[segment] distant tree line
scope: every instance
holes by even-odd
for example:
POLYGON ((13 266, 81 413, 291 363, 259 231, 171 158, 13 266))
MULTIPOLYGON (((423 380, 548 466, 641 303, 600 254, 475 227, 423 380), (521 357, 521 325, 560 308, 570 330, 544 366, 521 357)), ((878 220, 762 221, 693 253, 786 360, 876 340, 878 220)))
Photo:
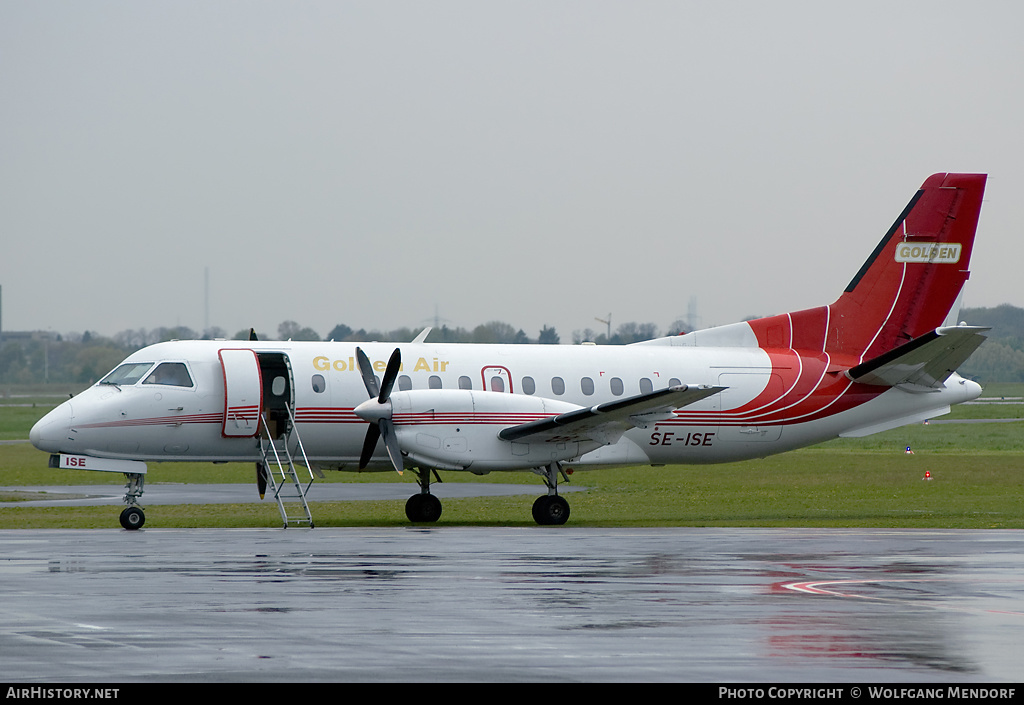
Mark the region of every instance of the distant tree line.
MULTIPOLYGON (((230 335, 222 328, 214 327, 201 332, 180 326, 149 329, 127 329, 107 338, 90 331, 62 335, 43 332, 5 332, 0 340, 0 384, 72 383, 85 385, 97 381, 131 353, 148 345, 171 340, 208 339, 249 340, 251 330, 245 329, 230 335)), ((534 338, 521 329, 501 321, 491 321, 472 328, 442 326, 431 329, 428 340, 435 343, 562 344, 556 328, 544 325, 534 338)), ((255 331, 259 340, 409 342, 422 331, 422 327, 387 330, 354 328, 340 323, 323 336, 311 328, 289 319, 278 325, 277 332, 255 331)), ((610 337, 588 329, 573 332, 572 343, 626 344, 656 337, 661 333, 653 323, 628 323, 621 324, 610 337)), ((677 322, 670 327, 681 333, 683 325, 677 322)))
POLYGON ((991 382, 1024 382, 1024 309, 1007 304, 995 307, 987 308, 963 308, 959 320, 971 325, 983 325, 992 327, 987 339, 959 370, 961 374, 982 383, 991 382))
MULTIPOLYGON (((108 338, 91 332, 56 335, 44 332, 5 332, 0 343, 0 384, 72 383, 85 385, 98 380, 134 351, 151 344, 176 339, 220 339, 249 340, 249 328, 230 336, 221 328, 211 328, 201 333, 186 327, 160 327, 152 329, 128 329, 108 338)), ((989 338, 960 369, 961 374, 982 382, 1024 382, 1024 309, 1006 304, 998 307, 962 309, 960 319, 970 324, 992 326, 989 338)), ((442 326, 431 331, 428 341, 439 343, 458 343, 561 344, 561 339, 555 328, 545 325, 533 339, 520 329, 502 321, 492 321, 472 328, 442 326)), ((421 332, 421 328, 402 327, 390 331, 358 329, 340 323, 322 337, 313 329, 290 320, 281 323, 275 334, 257 331, 259 340, 356 341, 409 342, 421 332)), ((599 333, 589 328, 572 332, 572 343, 592 342, 601 345, 623 345, 691 330, 686 321, 678 320, 661 332, 655 324, 628 322, 599 333)))
MULTIPOLYGON (((537 338, 530 338, 524 331, 504 322, 492 321, 475 327, 471 330, 462 327, 452 328, 445 325, 431 329, 428 341, 438 343, 458 343, 559 344, 561 339, 554 328, 544 325, 537 338)), ((423 328, 401 328, 390 331, 368 330, 364 329, 354 330, 343 323, 332 329, 324 339, 339 341, 361 341, 372 340, 388 342, 399 342, 412 340, 423 328)), ((319 340, 320 338, 307 338, 291 337, 296 340, 319 340)), ((279 329, 279 336, 283 334, 283 324, 279 329)))
MULTIPOLYGON (((249 340, 250 329, 239 330, 232 336, 216 326, 201 333, 187 327, 161 328, 152 329, 128 329, 108 338, 92 332, 57 335, 45 332, 5 332, 0 340, 0 384, 72 383, 85 385, 97 381, 131 353, 148 345, 171 340, 208 339, 249 340)), ((431 330, 429 342, 508 343, 520 344, 533 343, 558 345, 561 341, 556 329, 545 325, 536 338, 530 338, 524 331, 504 322, 494 321, 470 329, 444 326, 431 330)), ((400 328, 390 331, 354 329, 344 324, 336 325, 324 338, 311 328, 289 320, 281 323, 275 334, 257 331, 259 340, 336 341, 358 341, 409 342, 419 334, 423 328, 400 328)))

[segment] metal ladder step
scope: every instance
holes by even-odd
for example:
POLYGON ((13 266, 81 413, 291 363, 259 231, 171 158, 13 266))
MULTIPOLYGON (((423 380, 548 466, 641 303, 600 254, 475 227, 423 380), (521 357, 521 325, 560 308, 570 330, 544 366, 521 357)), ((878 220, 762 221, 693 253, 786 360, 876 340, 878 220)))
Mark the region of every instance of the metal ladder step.
POLYGON ((282 438, 273 438, 265 415, 261 413, 261 420, 267 437, 261 434, 260 441, 263 453, 263 466, 267 482, 277 503, 285 528, 293 524, 299 525, 304 524, 314 529, 313 518, 305 496, 315 479, 296 429, 292 411, 289 407, 290 424, 288 432, 282 438), (289 448, 291 437, 295 438, 297 451, 302 455, 309 478, 309 482, 300 479, 294 458, 289 448))

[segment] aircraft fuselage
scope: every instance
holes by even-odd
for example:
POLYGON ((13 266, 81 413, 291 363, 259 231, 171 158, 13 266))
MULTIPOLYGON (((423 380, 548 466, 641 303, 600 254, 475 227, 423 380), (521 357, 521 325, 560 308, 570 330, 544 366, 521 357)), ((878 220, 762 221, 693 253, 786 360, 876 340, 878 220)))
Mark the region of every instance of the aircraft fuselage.
MULTIPOLYGON (((854 383, 839 371, 830 371, 828 354, 756 347, 694 347, 682 337, 629 346, 576 346, 359 343, 380 375, 391 352, 398 346, 404 359, 395 394, 408 390, 455 390, 523 395, 586 407, 680 384, 725 387, 722 392, 673 412, 670 418, 627 431, 616 444, 579 445, 577 454, 560 449, 559 456, 574 458, 570 465, 714 463, 760 457, 830 439, 848 431, 945 413, 950 405, 978 396, 979 386, 954 375, 943 388, 924 395, 854 383)), ((272 354, 280 363, 260 380, 241 380, 262 389, 249 396, 274 394, 275 375, 286 377, 279 385, 294 413, 295 426, 309 460, 321 467, 355 471, 367 424, 352 411, 368 397, 355 362, 356 343, 329 342, 174 341, 147 347, 126 358, 125 364, 149 365, 133 384, 98 383, 53 411, 32 431, 35 446, 51 452, 146 461, 254 461, 262 457, 255 429, 237 431, 228 388, 235 373, 224 360, 224 351, 252 351, 259 359, 272 354), (140 381, 161 363, 180 363, 187 371, 191 386, 140 381)), ((427 447, 442 446, 469 471, 530 469, 512 455, 507 460, 475 456, 472 444, 459 451, 458 443, 469 433, 483 431, 489 436, 527 417, 507 414, 444 419, 442 424, 420 416, 408 420, 427 447)), ((367 470, 390 470, 386 454, 379 448, 367 470)))

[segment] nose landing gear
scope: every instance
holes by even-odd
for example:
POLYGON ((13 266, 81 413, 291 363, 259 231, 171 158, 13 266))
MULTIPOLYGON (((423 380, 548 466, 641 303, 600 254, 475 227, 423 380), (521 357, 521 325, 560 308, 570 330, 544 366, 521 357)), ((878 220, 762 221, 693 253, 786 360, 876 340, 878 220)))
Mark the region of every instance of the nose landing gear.
POLYGON ((135 506, 130 506, 123 510, 120 515, 120 522, 123 528, 127 530, 136 530, 141 528, 145 522, 145 516, 141 507, 135 506))
POLYGON ((140 473, 124 473, 127 479, 126 492, 124 499, 128 506, 121 513, 119 518, 122 527, 128 530, 138 530, 145 524, 144 510, 137 503, 138 499, 143 493, 144 475, 140 473))

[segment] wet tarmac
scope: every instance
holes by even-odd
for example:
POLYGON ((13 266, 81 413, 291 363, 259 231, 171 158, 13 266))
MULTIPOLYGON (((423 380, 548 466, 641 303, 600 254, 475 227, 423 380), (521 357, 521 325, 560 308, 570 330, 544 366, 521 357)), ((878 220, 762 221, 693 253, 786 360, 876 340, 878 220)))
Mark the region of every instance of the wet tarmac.
POLYGON ((707 682, 995 682, 1020 680, 1019 645, 1024 642, 1024 531, 990 531, 743 529, 407 528, 208 530, 0 530, 0 679, 10 682, 474 681, 479 682, 670 681, 707 682))

